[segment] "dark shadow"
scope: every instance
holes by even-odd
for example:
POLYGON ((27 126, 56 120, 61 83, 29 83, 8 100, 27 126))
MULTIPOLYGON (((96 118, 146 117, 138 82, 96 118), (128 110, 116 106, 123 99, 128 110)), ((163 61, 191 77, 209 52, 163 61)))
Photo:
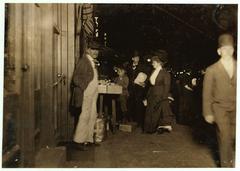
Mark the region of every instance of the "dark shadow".
POLYGON ((87 149, 86 151, 82 151, 76 148, 76 147, 73 141, 64 141, 66 142, 61 142, 56 145, 59 146, 65 146, 66 148, 66 161, 77 161, 92 162, 94 161, 95 149, 96 148, 98 147, 91 146, 87 147, 87 149))
POLYGON ((204 120, 203 116, 199 116, 197 117, 196 117, 190 126, 192 131, 192 137, 195 142, 203 145, 207 146, 211 151, 212 156, 216 164, 216 167, 220 167, 220 162, 218 145, 217 138, 216 129, 215 124, 209 124, 204 120))
POLYGON ((96 147, 87 147, 87 150, 85 151, 78 150, 74 145, 73 142, 69 142, 66 144, 67 154, 67 161, 72 161, 89 162, 94 162, 95 158, 95 148, 98 148, 96 147))
POLYGON ((78 108, 71 106, 69 108, 69 112, 70 112, 72 117, 74 117, 74 127, 73 132, 75 132, 79 119, 80 115, 82 110, 81 107, 76 107, 78 108))
POLYGON ((22 167, 21 162, 22 162, 21 159, 21 154, 19 150, 15 155, 8 159, 10 160, 6 161, 8 162, 2 163, 2 168, 20 168, 22 167))

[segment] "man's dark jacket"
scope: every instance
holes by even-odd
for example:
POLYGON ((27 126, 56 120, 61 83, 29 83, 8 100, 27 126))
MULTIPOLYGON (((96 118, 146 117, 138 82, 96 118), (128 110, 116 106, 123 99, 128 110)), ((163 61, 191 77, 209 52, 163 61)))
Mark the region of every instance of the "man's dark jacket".
POLYGON ((236 108, 236 92, 237 74, 236 76, 237 66, 236 61, 234 61, 234 71, 233 76, 231 79, 228 75, 223 65, 219 59, 219 61, 212 65, 207 68, 203 84, 203 114, 204 116, 208 115, 212 115, 214 116, 219 114, 215 112, 217 107, 223 111, 234 111, 236 108))
POLYGON ((94 75, 92 67, 90 62, 86 55, 84 55, 78 62, 76 66, 75 70, 73 74, 73 81, 72 79, 73 89, 71 103, 72 106, 75 107, 80 107, 82 106, 84 91, 93 78, 94 75))

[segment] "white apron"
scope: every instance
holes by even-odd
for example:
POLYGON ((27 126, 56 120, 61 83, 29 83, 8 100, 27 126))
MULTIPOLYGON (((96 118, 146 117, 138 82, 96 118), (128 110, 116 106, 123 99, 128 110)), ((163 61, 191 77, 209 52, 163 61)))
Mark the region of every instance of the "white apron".
POLYGON ((97 117, 97 107, 98 89, 98 75, 97 70, 94 63, 91 59, 92 58, 88 56, 89 61, 90 60, 94 73, 93 79, 89 84, 84 92, 82 107, 82 111, 80 115, 73 140, 78 143, 91 142, 93 142, 94 127, 97 117))

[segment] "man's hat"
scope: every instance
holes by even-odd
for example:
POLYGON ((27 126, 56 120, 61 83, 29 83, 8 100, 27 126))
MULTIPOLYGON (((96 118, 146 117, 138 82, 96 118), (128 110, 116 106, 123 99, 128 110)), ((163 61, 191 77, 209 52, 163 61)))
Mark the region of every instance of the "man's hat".
POLYGON ((103 47, 98 41, 94 40, 89 40, 88 44, 88 48, 99 50, 102 50, 103 48, 103 47))
POLYGON ((140 54, 138 50, 134 50, 132 54, 134 56, 132 57, 140 56, 140 54))
POLYGON ((168 61, 168 54, 165 50, 157 49, 159 50, 152 51, 151 56, 157 56, 159 60, 163 63, 167 63, 168 61))
POLYGON ((228 45, 234 46, 234 39, 232 35, 228 33, 224 33, 226 34, 221 34, 218 39, 218 47, 220 47, 228 45))

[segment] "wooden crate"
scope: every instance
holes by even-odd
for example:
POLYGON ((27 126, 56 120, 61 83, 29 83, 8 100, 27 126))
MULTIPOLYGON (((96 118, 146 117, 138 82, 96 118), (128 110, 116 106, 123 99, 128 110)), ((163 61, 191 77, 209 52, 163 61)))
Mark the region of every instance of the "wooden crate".
POLYGON ((106 94, 107 92, 107 86, 105 85, 98 85, 98 93, 106 94))
POLYGON ((138 123, 132 122, 128 123, 122 124, 119 125, 119 130, 123 131, 124 132, 133 132, 134 130, 135 128, 136 130, 137 124, 138 123))
POLYGON ((120 86, 115 84, 107 85, 101 84, 99 85, 98 86, 98 92, 104 94, 122 94, 122 86, 120 86))
POLYGON ((110 94, 122 94, 122 86, 114 84, 115 85, 108 85, 107 88, 107 93, 110 94))

